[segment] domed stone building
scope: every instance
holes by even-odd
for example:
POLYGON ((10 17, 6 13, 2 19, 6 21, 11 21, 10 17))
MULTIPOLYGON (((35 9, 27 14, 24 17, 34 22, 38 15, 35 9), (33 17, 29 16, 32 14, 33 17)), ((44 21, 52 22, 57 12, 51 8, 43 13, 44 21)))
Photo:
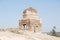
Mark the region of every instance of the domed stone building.
POLYGON ((41 22, 38 16, 38 12, 34 9, 32 7, 25 9, 23 12, 23 17, 20 21, 19 19, 19 29, 23 30, 27 30, 36 32, 41 31, 41 22))

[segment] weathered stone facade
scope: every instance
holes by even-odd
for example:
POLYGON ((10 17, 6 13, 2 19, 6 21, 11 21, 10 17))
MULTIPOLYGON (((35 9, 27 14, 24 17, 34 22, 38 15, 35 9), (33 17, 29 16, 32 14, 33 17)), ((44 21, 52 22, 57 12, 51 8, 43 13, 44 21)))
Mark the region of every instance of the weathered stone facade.
POLYGON ((39 18, 36 10, 31 7, 26 9, 23 11, 23 17, 20 21, 19 19, 19 29, 23 30, 27 30, 34 31, 34 32, 41 31, 41 22, 39 18))

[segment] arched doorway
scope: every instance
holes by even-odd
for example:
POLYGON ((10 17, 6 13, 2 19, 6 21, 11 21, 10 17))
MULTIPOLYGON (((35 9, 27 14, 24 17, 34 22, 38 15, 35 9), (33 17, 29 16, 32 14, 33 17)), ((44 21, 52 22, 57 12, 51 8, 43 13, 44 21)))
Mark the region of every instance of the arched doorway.
POLYGON ((26 29, 27 25, 26 27, 26 24, 23 24, 23 29, 26 29))

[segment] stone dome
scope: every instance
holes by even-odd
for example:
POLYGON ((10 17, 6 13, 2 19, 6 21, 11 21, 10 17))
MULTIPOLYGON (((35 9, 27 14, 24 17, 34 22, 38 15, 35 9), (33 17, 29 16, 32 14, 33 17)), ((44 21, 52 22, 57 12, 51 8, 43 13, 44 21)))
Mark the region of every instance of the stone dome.
POLYGON ((37 12, 34 8, 30 7, 26 9, 22 12, 25 13, 26 13, 27 10, 33 12, 37 13, 37 12))

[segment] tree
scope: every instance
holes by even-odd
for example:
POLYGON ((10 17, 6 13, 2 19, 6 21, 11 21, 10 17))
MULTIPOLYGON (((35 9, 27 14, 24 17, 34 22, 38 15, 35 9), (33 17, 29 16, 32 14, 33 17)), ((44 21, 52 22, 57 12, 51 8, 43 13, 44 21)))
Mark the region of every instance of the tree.
POLYGON ((56 30, 55 32, 56 27, 54 25, 53 28, 51 32, 51 33, 52 36, 56 36, 56 30))

